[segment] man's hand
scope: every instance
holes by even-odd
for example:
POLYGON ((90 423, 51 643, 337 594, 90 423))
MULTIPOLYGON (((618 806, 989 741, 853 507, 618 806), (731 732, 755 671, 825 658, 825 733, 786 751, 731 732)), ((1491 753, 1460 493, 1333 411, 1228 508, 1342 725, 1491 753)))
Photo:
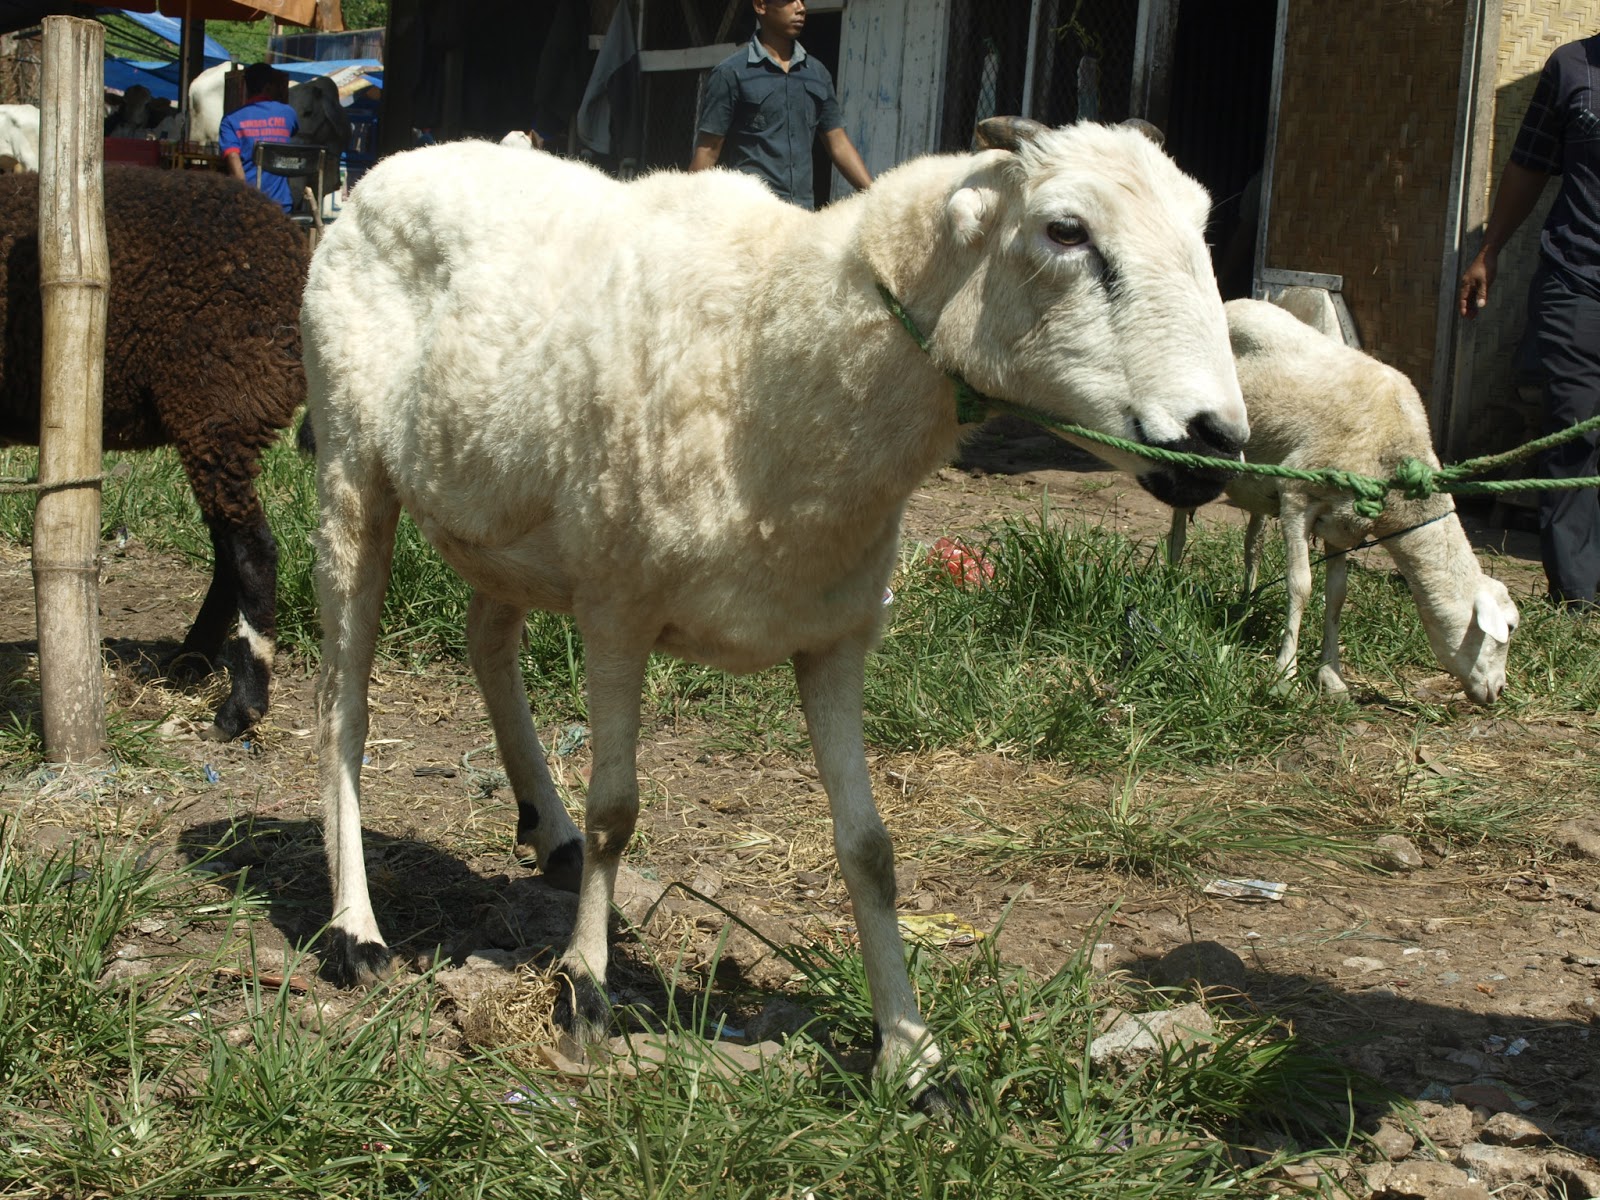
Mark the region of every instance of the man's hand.
POLYGON ((1461 277, 1458 292, 1458 316, 1469 320, 1475 318, 1478 310, 1486 306, 1490 288, 1497 273, 1497 256, 1486 248, 1477 254, 1461 277))

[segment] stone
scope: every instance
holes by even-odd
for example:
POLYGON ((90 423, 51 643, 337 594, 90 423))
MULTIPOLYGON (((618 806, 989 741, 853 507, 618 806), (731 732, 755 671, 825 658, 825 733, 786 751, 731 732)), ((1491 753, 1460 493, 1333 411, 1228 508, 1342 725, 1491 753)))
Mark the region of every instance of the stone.
POLYGON ((1473 1139, 1473 1122, 1470 1110, 1463 1104, 1442 1105, 1426 1101, 1419 1101, 1416 1106, 1418 1132, 1425 1138, 1441 1148, 1450 1149, 1461 1147, 1473 1139))
POLYGON ((1544 1167, 1539 1155, 1523 1150, 1474 1142, 1462 1147, 1455 1156, 1455 1161, 1474 1175, 1479 1182, 1492 1191, 1514 1184, 1532 1181, 1543 1175, 1544 1167))
POLYGON ((1537 1124, 1517 1114, 1509 1112, 1497 1112, 1490 1117, 1479 1134, 1479 1140, 1491 1144, 1515 1147, 1525 1147, 1549 1143, 1551 1139, 1537 1124))
POLYGON ((1374 843, 1372 860, 1374 865, 1382 870, 1394 872, 1409 872, 1424 866, 1422 852, 1408 839, 1396 833, 1379 837, 1374 843))
POLYGON ((486 969, 463 967, 438 971, 434 977, 436 983, 452 1001, 459 1012, 465 1012, 473 1003, 486 994, 515 986, 517 976, 508 970, 486 969))
POLYGON ((1445 1188, 1465 1187, 1471 1182, 1464 1170, 1446 1163, 1417 1161, 1408 1161, 1394 1164, 1378 1164, 1376 1168, 1368 1171, 1365 1178, 1373 1196, 1403 1200, 1430 1200, 1445 1188))
POLYGON ((1492 1082, 1460 1083, 1451 1089, 1451 1098, 1460 1104, 1486 1108, 1490 1113, 1502 1112, 1513 1113, 1519 1111, 1519 1105, 1502 1087, 1492 1082))
POLYGON ((1384 960, 1368 956, 1353 956, 1343 959, 1341 965, 1347 969, 1355 971, 1361 974, 1367 974, 1387 969, 1387 964, 1384 960))
POLYGON ((1416 1146, 1416 1140, 1414 1136, 1396 1123, 1384 1120, 1369 1137, 1374 1147, 1387 1160, 1393 1162, 1405 1159, 1416 1146))
POLYGON ((301 1008, 298 1019, 301 1026, 311 1032, 320 1034, 335 1023, 347 1010, 345 1005, 337 1001, 329 1000, 310 1000, 301 1008))
POLYGON ((1198 1004, 1188 1004, 1176 1009, 1138 1014, 1126 1014, 1105 1033, 1091 1042, 1089 1049, 1091 1061, 1100 1065, 1157 1053, 1174 1046, 1181 1046, 1210 1035, 1216 1029, 1212 1017, 1198 1004))
POLYGON ((517 967, 519 958, 511 949, 498 949, 482 948, 466 956, 463 969, 474 970, 488 970, 511 971, 517 967))
POLYGON ((660 900, 665 890, 663 885, 642 875, 636 870, 624 864, 619 867, 613 899, 614 906, 632 926, 641 924, 649 912, 660 900))
POLYGON ((1214 941, 1198 941, 1179 946, 1158 959, 1149 969, 1147 975, 1151 983, 1158 987, 1205 992, 1216 989, 1232 994, 1242 994, 1245 990, 1245 966, 1241 958, 1231 950, 1214 941))
POLYGON ((1600 1173, 1591 1162, 1570 1154, 1549 1154, 1543 1162, 1549 1177, 1564 1186, 1567 1200, 1595 1200, 1600 1197, 1600 1173))
POLYGON ((142 958, 125 958, 119 957, 112 960, 101 974, 99 981, 100 986, 124 985, 134 979, 155 973, 157 965, 154 961, 142 958))
POLYGON ((1589 817, 1566 821, 1556 827, 1552 835, 1553 841, 1579 857, 1594 860, 1600 860, 1600 818, 1589 817))

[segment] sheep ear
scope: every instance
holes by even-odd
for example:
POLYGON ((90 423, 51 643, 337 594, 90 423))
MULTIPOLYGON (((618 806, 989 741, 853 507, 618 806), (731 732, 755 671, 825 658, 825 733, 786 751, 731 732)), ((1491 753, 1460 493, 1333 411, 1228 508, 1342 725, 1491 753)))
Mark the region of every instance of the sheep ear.
POLYGON ((996 209, 997 196, 991 189, 973 186, 958 189, 948 200, 946 210, 954 235, 961 244, 969 246, 977 242, 983 235, 988 219, 996 209))
POLYGON ((1123 127, 1135 130, 1143 134, 1159 147, 1164 147, 1165 135, 1162 130, 1150 122, 1137 118, 1130 118, 1120 123, 1123 127))
POLYGON ((1034 141, 1049 127, 1026 117, 998 116, 985 119, 977 125, 975 135, 979 148, 1005 150, 1013 153, 1017 152, 1023 143, 1034 141))
POLYGON ((1508 642, 1510 638, 1509 623, 1498 599, 1492 591, 1486 588, 1479 588, 1474 599, 1474 620, 1481 631, 1487 636, 1499 642, 1508 642))

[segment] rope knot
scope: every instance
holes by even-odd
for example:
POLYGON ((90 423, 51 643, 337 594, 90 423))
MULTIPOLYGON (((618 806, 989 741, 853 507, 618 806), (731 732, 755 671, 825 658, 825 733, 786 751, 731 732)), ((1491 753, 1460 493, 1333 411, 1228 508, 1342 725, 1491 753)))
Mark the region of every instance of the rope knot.
POLYGON ((1414 458, 1406 458, 1399 463, 1389 484, 1393 488, 1402 492, 1408 499, 1417 500, 1425 499, 1435 494, 1439 490, 1434 469, 1426 463, 1414 458))

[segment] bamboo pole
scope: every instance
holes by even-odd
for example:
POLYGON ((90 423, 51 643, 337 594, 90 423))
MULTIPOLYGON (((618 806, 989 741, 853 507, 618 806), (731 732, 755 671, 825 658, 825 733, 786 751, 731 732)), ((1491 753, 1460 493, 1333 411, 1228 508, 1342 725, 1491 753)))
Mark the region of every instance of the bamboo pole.
POLYGON ((110 266, 105 229, 102 169, 103 27, 96 21, 64 17, 45 17, 41 91, 39 230, 42 348, 39 496, 35 517, 33 555, 41 681, 42 727, 45 757, 54 761, 84 761, 100 754, 106 741, 98 605, 98 567, 104 352, 110 266))

